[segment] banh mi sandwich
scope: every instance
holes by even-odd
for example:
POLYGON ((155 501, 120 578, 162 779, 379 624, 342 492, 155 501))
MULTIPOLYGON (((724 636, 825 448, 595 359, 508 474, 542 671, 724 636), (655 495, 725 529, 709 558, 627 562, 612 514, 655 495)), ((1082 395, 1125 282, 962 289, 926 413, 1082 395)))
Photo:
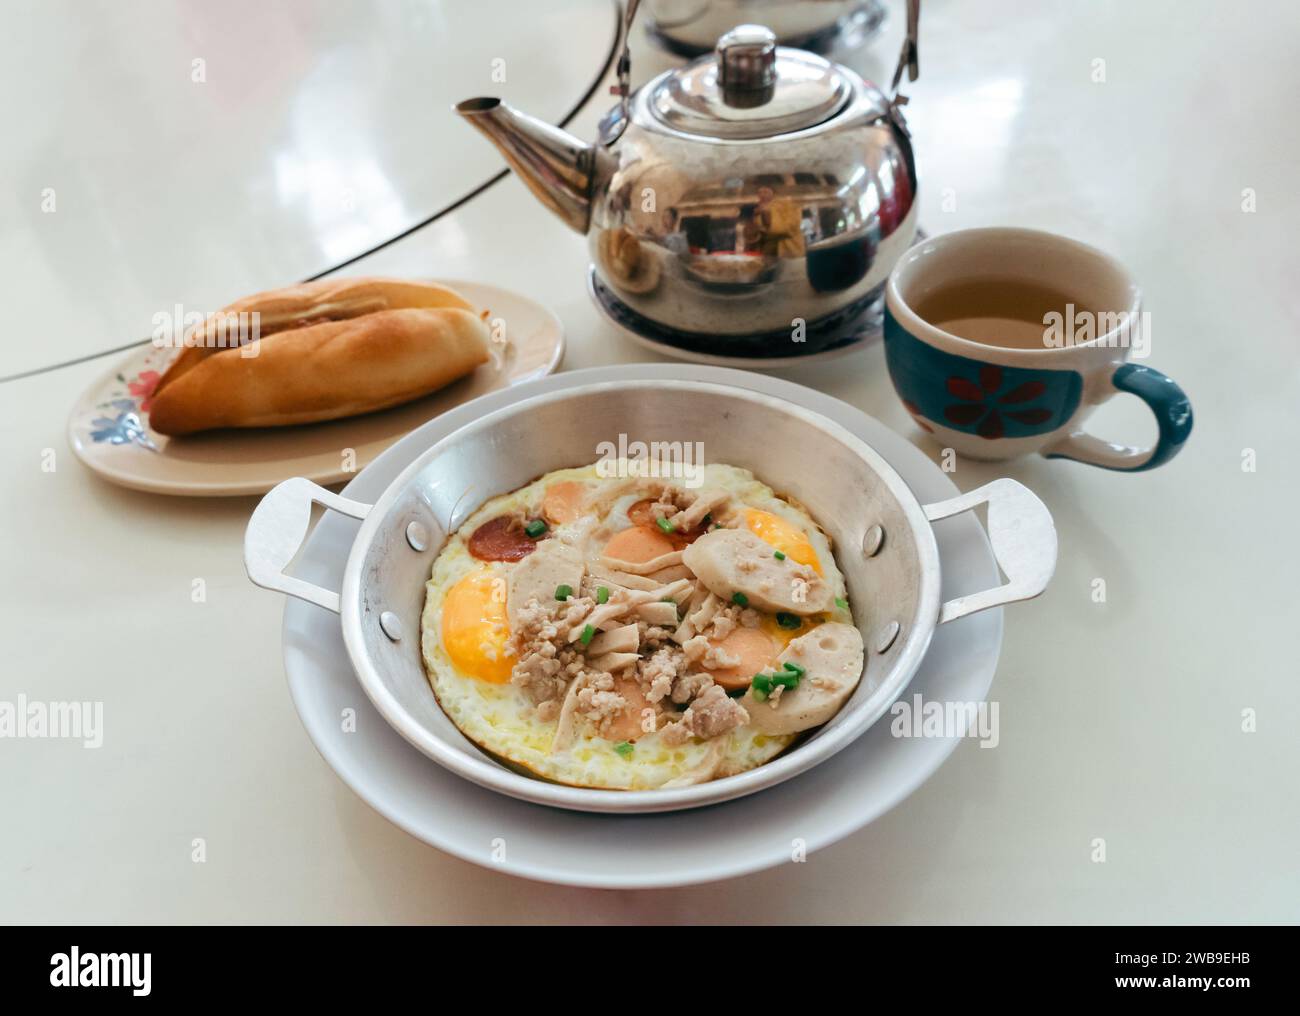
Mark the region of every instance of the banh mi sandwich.
POLYGON ((425 395, 465 375, 489 359, 489 334, 485 322, 468 302, 448 287, 395 279, 359 278, 320 281, 252 295, 223 308, 185 336, 184 349, 159 380, 150 411, 150 426, 161 434, 176 436, 212 429, 280 426, 330 420, 391 407, 425 395), (257 337, 245 346, 231 337, 246 329, 257 313, 257 337))

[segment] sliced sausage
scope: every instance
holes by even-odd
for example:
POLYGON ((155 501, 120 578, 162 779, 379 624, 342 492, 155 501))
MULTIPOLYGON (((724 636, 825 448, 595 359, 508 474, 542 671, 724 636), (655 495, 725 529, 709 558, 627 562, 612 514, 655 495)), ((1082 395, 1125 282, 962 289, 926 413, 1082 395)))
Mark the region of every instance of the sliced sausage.
POLYGON ((675 628, 678 623, 678 609, 675 603, 661 601, 639 605, 635 611, 639 619, 643 620, 653 625, 675 628))
POLYGON ((595 657, 608 652, 627 653, 636 653, 639 647, 639 631, 637 623, 630 623, 601 633, 595 636, 587 647, 588 657, 595 657))
POLYGON ((672 528, 665 533, 658 525, 658 516, 654 513, 655 500, 645 499, 634 503, 627 509, 627 516, 635 528, 643 529, 654 535, 663 537, 675 549, 682 549, 702 535, 705 531, 700 523, 707 510, 699 513, 698 518, 686 514, 692 510, 690 508, 671 517, 672 528))
POLYGON ((469 537, 468 550, 473 557, 483 561, 500 561, 507 562, 520 561, 537 549, 538 541, 527 535, 524 529, 525 521, 516 515, 503 515, 489 520, 478 527, 469 537))
POLYGON ((584 559, 577 549, 556 539, 551 539, 538 544, 533 552, 510 571, 507 601, 507 609, 511 631, 519 631, 523 628, 518 622, 518 614, 533 597, 542 605, 556 605, 560 602, 556 596, 557 588, 567 585, 576 595, 585 571, 584 559))
POLYGON ((717 684, 729 691, 747 688, 754 675, 771 667, 778 648, 773 638, 758 628, 747 628, 742 626, 734 629, 724 638, 713 643, 715 647, 737 658, 739 662, 732 666, 707 670, 709 674, 717 684))
POLYGON ((705 534, 684 550, 682 561, 712 592, 725 601, 738 602, 769 612, 786 612, 805 616, 829 611, 833 604, 833 593, 828 583, 807 566, 796 563, 790 558, 778 559, 771 546, 747 530, 719 529, 705 534))
POLYGON ((608 740, 616 742, 624 741, 633 742, 647 733, 646 727, 654 729, 651 716, 655 711, 644 695, 636 680, 629 677, 620 677, 615 682, 614 691, 627 701, 627 706, 619 715, 610 722, 601 735, 608 740))
POLYGON ((591 669, 613 673, 624 669, 637 663, 640 659, 639 653, 634 652, 608 652, 595 656, 587 656, 586 665, 591 669))
POLYGON ((542 501, 542 514, 553 524, 560 525, 573 521, 584 515, 589 489, 588 484, 578 481, 560 481, 547 486, 542 501))
POLYGON ((775 668, 779 674, 785 662, 794 662, 805 669, 797 687, 785 689, 775 701, 756 702, 752 687, 740 701, 748 712, 751 726, 763 733, 774 735, 795 733, 821 725, 833 717, 856 688, 863 673, 864 653, 862 636, 856 627, 836 622, 829 622, 793 640, 777 658, 775 668))

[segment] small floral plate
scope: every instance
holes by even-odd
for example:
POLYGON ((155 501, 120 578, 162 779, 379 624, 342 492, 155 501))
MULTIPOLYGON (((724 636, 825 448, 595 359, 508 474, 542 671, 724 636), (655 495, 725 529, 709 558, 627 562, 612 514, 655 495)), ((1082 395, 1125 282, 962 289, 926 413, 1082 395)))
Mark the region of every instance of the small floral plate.
POLYGON ((468 376, 420 400, 379 412, 322 423, 299 426, 215 431, 171 440, 148 427, 152 391, 177 351, 144 344, 82 394, 69 419, 68 442, 84 464, 108 480, 134 489, 183 496, 226 496, 264 493, 286 478, 300 475, 323 485, 346 481, 399 438, 449 409, 487 393, 546 376, 558 369, 565 347, 563 325, 551 310, 521 295, 483 283, 446 281, 476 306, 488 311, 494 326, 493 358, 468 376))

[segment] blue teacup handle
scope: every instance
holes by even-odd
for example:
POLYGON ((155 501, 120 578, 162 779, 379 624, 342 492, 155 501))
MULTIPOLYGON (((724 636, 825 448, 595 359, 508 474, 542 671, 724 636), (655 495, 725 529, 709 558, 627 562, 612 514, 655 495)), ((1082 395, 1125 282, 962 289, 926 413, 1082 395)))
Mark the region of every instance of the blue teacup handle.
POLYGON ((1135 394, 1148 405, 1155 416, 1159 430, 1158 440, 1153 447, 1138 447, 1122 445, 1102 440, 1083 431, 1076 431, 1061 441, 1043 450, 1043 454, 1050 458, 1066 458, 1120 471, 1140 471, 1154 468, 1171 460, 1183 447, 1192 429, 1193 419, 1191 404, 1184 392, 1173 380, 1158 371, 1143 365, 1125 362, 1117 365, 1109 381, 1117 391, 1135 394))

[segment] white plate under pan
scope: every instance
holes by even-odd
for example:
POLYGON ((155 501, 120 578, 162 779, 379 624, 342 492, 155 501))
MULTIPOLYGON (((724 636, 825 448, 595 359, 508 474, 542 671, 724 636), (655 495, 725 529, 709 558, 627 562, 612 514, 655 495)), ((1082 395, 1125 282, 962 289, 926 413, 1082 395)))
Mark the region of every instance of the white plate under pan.
MULTIPOLYGON (((308 733, 326 761, 363 800, 415 837, 463 859, 512 874, 554 883, 607 888, 642 888, 689 884, 732 877, 790 861, 797 843, 810 853, 862 827, 911 793, 942 764, 958 743, 958 738, 893 738, 887 715, 840 754, 784 784, 737 801, 692 811, 650 815, 614 816, 556 810, 508 798, 468 782, 432 762, 401 738, 371 706, 349 666, 336 615, 313 605, 291 599, 285 608, 284 653, 291 694, 308 733), (345 708, 357 710, 356 731, 344 733, 338 719, 345 708)), ((744 387, 799 404, 834 420, 874 447, 898 471, 923 503, 950 498, 958 489, 923 453, 873 419, 835 399, 779 379, 723 368, 641 364, 569 372, 488 396, 443 414, 392 446, 353 479, 343 493, 350 498, 372 502, 417 455, 457 427, 514 400, 575 385, 640 378, 712 381, 744 387)), ((907 693, 932 701, 982 702, 991 684, 1001 645, 1002 611, 994 609, 941 626, 907 693)), ((999 584, 999 574, 979 520, 969 513, 935 523, 947 599, 999 584)), ((293 573, 328 588, 337 588, 359 523, 330 512, 308 538, 293 573)))

